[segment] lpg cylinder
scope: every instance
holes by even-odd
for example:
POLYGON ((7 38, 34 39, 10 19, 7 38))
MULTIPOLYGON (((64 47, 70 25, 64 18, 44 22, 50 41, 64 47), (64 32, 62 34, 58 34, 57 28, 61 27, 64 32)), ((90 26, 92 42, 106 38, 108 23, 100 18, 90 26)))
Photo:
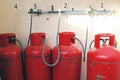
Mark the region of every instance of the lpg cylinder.
MULTIPOLYGON (((30 46, 27 46, 25 50, 25 62, 26 76, 26 80, 51 80, 51 68, 45 65, 43 61, 42 60, 42 50, 44 45, 43 44, 42 39, 45 39, 45 33, 33 33, 31 34, 30 35, 30 46)), ((51 63, 51 48, 47 45, 44 52, 45 54, 45 60, 49 63, 51 63)))
POLYGON ((16 38, 15 34, 11 33, 7 33, 5 34, 0 34, 0 72, 1 80, 23 80, 22 64, 21 52, 21 48, 20 47, 16 45, 16 38))
POLYGON ((114 45, 115 47, 115 36, 113 34, 107 33, 103 34, 105 33, 101 34, 103 33, 95 35, 95 41, 94 48, 93 48, 88 51, 87 58, 87 80, 120 80, 120 52, 116 49, 115 49, 114 45), (100 45, 100 38, 102 37, 106 37, 110 38, 107 40, 109 40, 109 44, 106 44, 100 45))
MULTIPOLYGON (((59 33, 59 45, 58 47, 60 51, 60 59, 57 65, 53 66, 53 80, 80 80, 81 66, 82 51, 78 49, 78 48, 74 46, 75 41, 74 36, 75 38, 75 34, 72 32, 63 32, 59 33)), ((55 62, 57 58, 58 54, 58 50, 56 45, 55 49, 54 47, 52 53, 53 58, 53 62, 55 62)))

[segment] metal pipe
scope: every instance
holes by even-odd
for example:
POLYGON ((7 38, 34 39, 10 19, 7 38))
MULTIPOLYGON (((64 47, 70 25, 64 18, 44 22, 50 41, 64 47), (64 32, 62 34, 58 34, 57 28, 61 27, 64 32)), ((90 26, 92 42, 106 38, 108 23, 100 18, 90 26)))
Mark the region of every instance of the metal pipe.
MULTIPOLYGON (((52 14, 59 13, 59 11, 54 11, 54 9, 53 9, 50 11, 44 11, 43 13, 43 11, 39 9, 36 11, 35 11, 32 9, 30 9, 28 13, 31 14, 35 14, 39 15, 44 14, 52 14)), ((77 11, 73 10, 74 11, 60 11, 60 13, 65 14, 82 14, 80 15, 85 14, 86 14, 86 11, 82 10, 77 11)), ((106 14, 111 13, 113 12, 103 9, 105 10, 98 10, 92 11, 88 11, 88 14, 94 13, 99 14, 106 14)))

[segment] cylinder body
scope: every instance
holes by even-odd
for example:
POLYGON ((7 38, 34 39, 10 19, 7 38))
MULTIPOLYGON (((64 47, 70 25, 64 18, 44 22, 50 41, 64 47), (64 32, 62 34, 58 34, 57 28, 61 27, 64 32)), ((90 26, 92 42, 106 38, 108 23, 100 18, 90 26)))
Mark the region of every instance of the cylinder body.
POLYGON ((114 41, 115 41, 114 35, 110 34, 99 34, 95 36, 95 47, 92 49, 88 51, 87 66, 87 80, 120 80, 120 76, 119 78, 120 74, 120 52, 113 47, 115 43, 114 41), (100 46, 100 37, 109 37, 109 45, 104 45, 100 46))
MULTIPOLYGON (((63 32, 59 34, 59 42, 60 56, 60 60, 57 65, 53 67, 53 80, 80 80, 81 66, 81 61, 82 51, 75 47, 74 45, 75 41, 74 41, 73 37, 75 37, 75 34, 72 32, 63 32)), ((52 52, 53 62, 55 62, 57 58, 58 53, 57 48, 58 47, 55 47, 52 52)))
POLYGON ((0 70, 1 80, 23 80, 22 63, 21 52, 21 51, 20 47, 16 45, 15 40, 15 34, 11 33, 7 33, 9 34, 0 34, 0 70))
MULTIPOLYGON (((51 68, 45 65, 42 60, 42 52, 43 46, 42 39, 45 38, 45 33, 32 33, 30 36, 30 46, 27 46, 25 50, 25 65, 26 69, 25 67, 26 71, 26 80, 51 80, 51 68)), ((45 49, 45 60, 49 63, 51 63, 51 48, 47 45, 45 49)))

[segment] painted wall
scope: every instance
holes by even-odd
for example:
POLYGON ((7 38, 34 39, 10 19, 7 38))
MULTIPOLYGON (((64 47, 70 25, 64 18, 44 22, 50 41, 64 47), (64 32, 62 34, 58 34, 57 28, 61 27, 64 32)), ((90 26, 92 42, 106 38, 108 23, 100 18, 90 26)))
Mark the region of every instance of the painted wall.
MULTIPOLYGON (((57 10, 59 9, 64 10, 72 10, 73 7, 75 11, 76 10, 82 10, 86 11, 90 10, 90 4, 94 9, 101 10, 100 5, 100 1, 103 1, 104 5, 103 7, 108 10, 113 11, 114 11, 117 13, 115 13, 108 15, 96 15, 98 14, 90 15, 74 15, 62 14, 61 19, 61 25, 60 32, 65 31, 72 31, 76 33, 76 37, 77 37, 81 40, 84 45, 85 43, 86 28, 87 26, 89 28, 88 43, 87 49, 89 46, 89 44, 92 39, 93 41, 94 35, 95 34, 101 32, 108 32, 115 33, 119 42, 120 38, 119 34, 120 36, 119 28, 120 30, 119 24, 120 26, 120 12, 116 12, 120 10, 120 0, 78 0, 23 0, 0 0, 0 33, 16 33, 18 39, 21 40, 25 48, 26 46, 29 33, 30 21, 30 14, 28 14, 29 9, 31 8, 35 8, 35 3, 37 6, 37 8, 33 10, 40 9, 42 9, 42 11, 46 11, 51 10, 51 5, 54 5, 54 9, 57 10), (67 3, 67 8, 63 8, 65 7, 65 3, 67 3), (17 3, 17 7, 16 5, 17 3)), ((33 28, 32 32, 45 32, 47 35, 47 42, 52 48, 56 45, 55 41, 57 28, 58 24, 58 14, 42 14, 44 15, 36 16, 38 15, 33 15, 33 28)), ((86 80, 86 63, 83 63, 82 66, 82 75, 81 80, 86 80)), ((76 46, 79 47, 81 47, 80 46, 78 42, 76 42, 76 46)))

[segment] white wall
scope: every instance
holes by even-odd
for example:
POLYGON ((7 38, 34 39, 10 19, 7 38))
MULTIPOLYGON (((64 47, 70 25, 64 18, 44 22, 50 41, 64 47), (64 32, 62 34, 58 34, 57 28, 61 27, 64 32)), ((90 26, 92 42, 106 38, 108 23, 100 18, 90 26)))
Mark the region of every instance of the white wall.
MULTIPOLYGON (((0 33, 16 33, 18 39, 21 40, 24 46, 25 47, 26 47, 28 35, 29 35, 30 18, 30 14, 28 14, 28 11, 29 9, 34 7, 34 4, 37 4, 38 9, 43 9, 41 10, 46 11, 51 10, 51 5, 54 5, 55 10, 59 10, 57 9, 61 8, 61 10, 71 10, 71 8, 74 8, 76 10, 89 10, 89 6, 92 5, 95 9, 99 9, 100 10, 99 0, 23 0, 0 0, 0 33), (64 3, 68 3, 68 5, 66 9, 64 7, 64 3), (18 4, 18 8, 16 10, 14 7, 15 4, 18 4)), ((112 15, 112 19, 111 17, 105 18, 108 16, 106 15, 104 15, 105 20, 103 21, 103 17, 102 20, 100 15, 99 18, 94 15, 86 17, 86 15, 78 16, 80 15, 62 15, 61 20, 61 25, 60 32, 63 31, 71 31, 75 32, 77 37, 85 44, 85 37, 84 37, 86 34, 85 30, 87 25, 89 28, 89 33, 88 44, 87 48, 89 46, 89 42, 92 40, 93 40, 95 30, 93 29, 100 29, 100 25, 103 26, 105 25, 104 23, 106 23, 106 26, 108 29, 111 24, 111 30, 105 29, 103 28, 103 30, 96 32, 109 32, 114 33, 118 36, 120 35, 119 28, 120 30, 119 24, 120 26, 120 22, 116 22, 119 21, 120 21, 120 14, 118 13, 114 14, 116 15, 112 15), (67 19, 72 18, 73 20, 72 22, 76 21, 75 22, 77 23, 71 23, 70 20, 67 19), (112 21, 109 21, 109 18, 111 18, 112 21), (99 27, 96 26, 98 25, 99 27), (111 22, 113 23, 110 23, 111 22), (99 24, 96 24, 97 23, 99 24)), ((34 15, 33 16, 33 28, 32 32, 45 32, 47 35, 47 40, 49 45, 53 48, 55 45, 55 41, 56 33, 58 22, 58 14, 46 14, 38 16, 34 15), (46 19, 49 18, 49 20, 46 19)), ((111 11, 120 10, 120 0, 103 0, 104 4, 104 8, 111 11)), ((86 63, 83 63, 82 68, 82 73, 81 80, 85 80, 87 78, 85 77, 86 71, 86 63)), ((79 46, 79 44, 80 43, 76 42, 76 45, 79 46)), ((120 39, 119 36, 118 38, 120 39)))

